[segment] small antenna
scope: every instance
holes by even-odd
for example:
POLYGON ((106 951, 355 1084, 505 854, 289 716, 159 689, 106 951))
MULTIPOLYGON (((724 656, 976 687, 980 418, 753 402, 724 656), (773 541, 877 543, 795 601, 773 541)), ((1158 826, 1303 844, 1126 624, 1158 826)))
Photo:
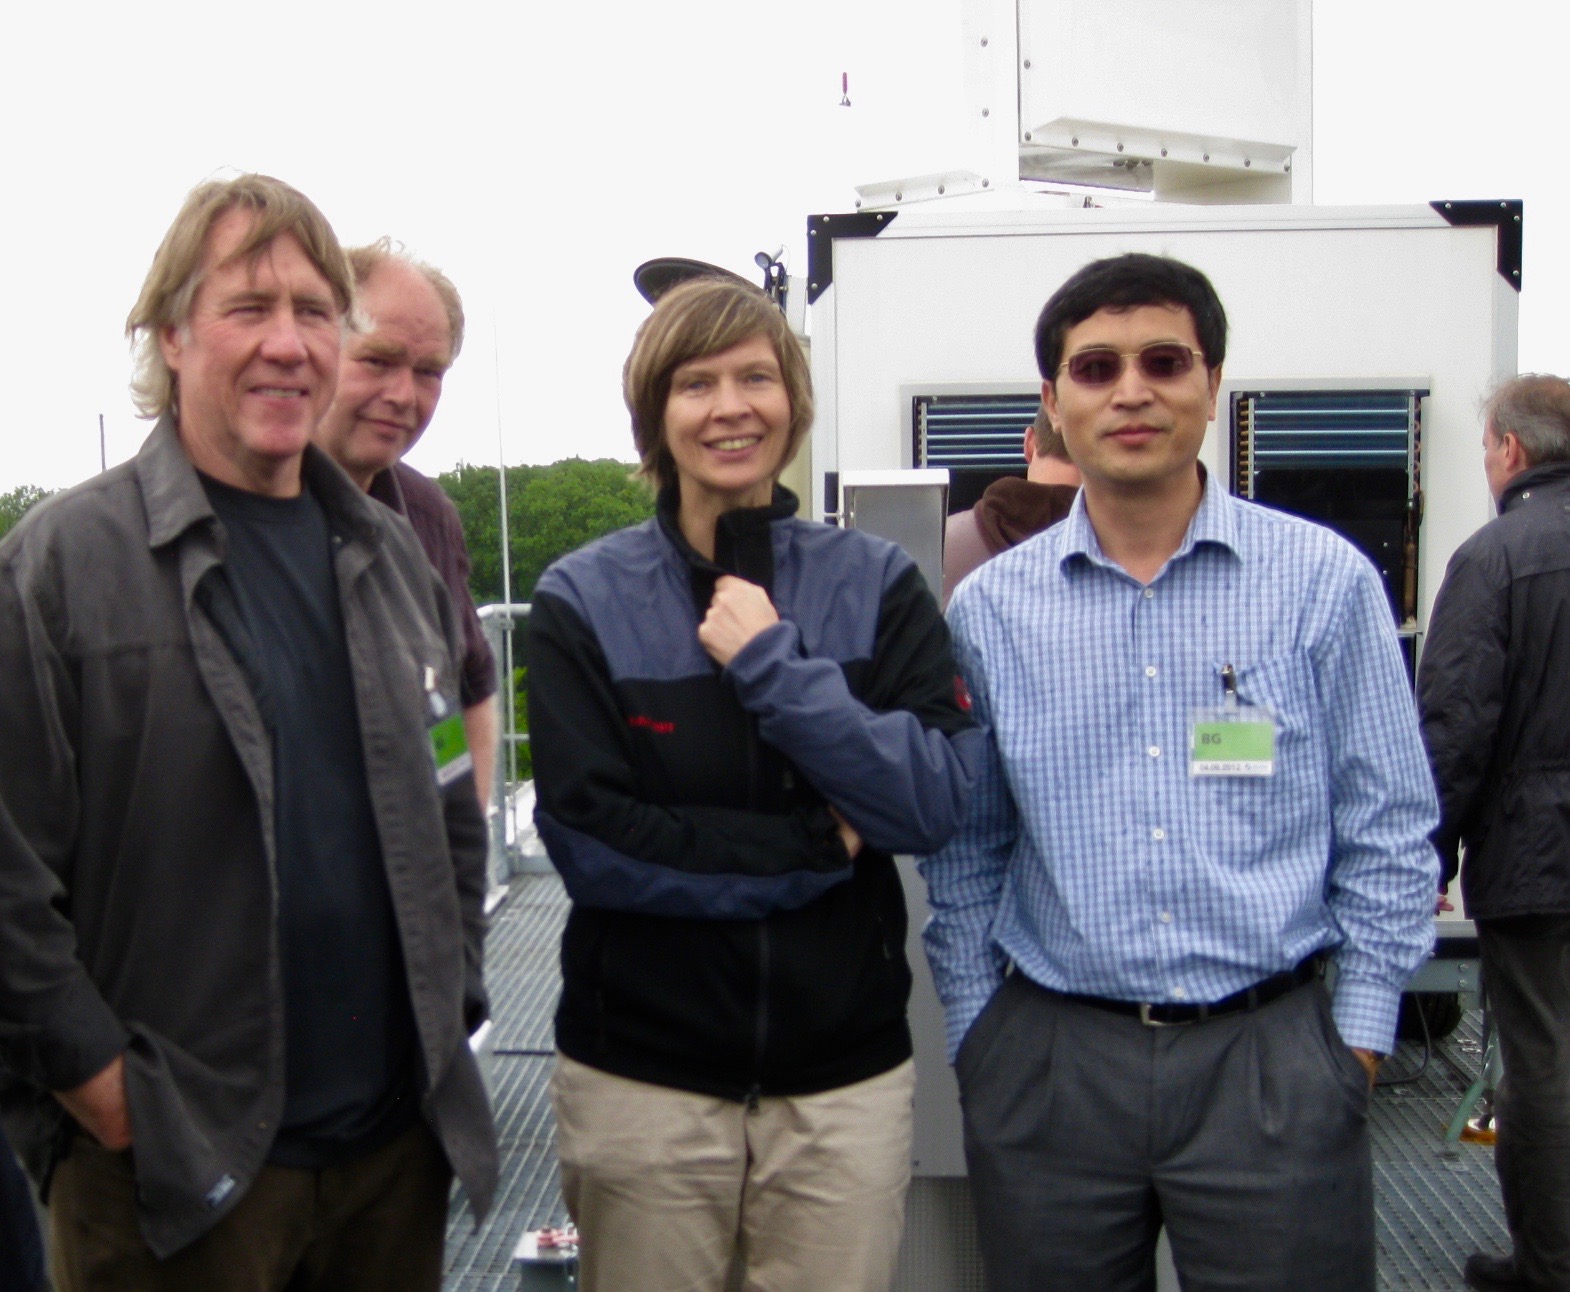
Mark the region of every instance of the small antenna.
POLYGON ((106 451, 106 445, 104 416, 101 412, 98 416, 100 444, 101 470, 107 470, 106 451))
POLYGON ((848 94, 848 72, 842 72, 842 96, 839 106, 848 108, 852 106, 848 94))

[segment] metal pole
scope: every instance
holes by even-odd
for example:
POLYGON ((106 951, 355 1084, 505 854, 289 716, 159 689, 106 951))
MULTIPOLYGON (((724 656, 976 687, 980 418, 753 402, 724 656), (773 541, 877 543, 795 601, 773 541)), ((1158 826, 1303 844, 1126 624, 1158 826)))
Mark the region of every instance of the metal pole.
POLYGON ((107 470, 104 415, 101 412, 98 416, 100 437, 101 470, 107 470))
MULTIPOLYGON (((499 360, 499 331, 493 310, 493 364, 496 386, 499 480, 500 529, 503 604, 513 604, 510 565, 510 547, 505 443, 503 438, 502 393, 499 360)), ((508 737, 516 732, 516 702, 514 681, 513 634, 510 626, 505 638, 504 661, 504 681, 508 737)), ((516 783, 517 778, 516 743, 508 738, 504 743, 508 761, 508 784, 516 783)))

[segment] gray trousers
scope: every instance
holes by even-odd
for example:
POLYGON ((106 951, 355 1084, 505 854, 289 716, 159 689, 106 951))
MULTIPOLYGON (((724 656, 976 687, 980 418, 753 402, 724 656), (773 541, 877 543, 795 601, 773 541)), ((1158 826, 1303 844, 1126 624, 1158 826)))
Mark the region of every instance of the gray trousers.
POLYGON ((1317 980, 1259 1008, 1180 1027, 1150 1028, 1132 1018, 1054 996, 1015 972, 968 1032, 957 1058, 967 1153, 989 1292, 1151 1292, 1155 1286, 1154 1255, 1159 1229, 1165 1223, 1184 1292, 1247 1288, 1252 1292, 1372 1292, 1376 1280, 1367 1074, 1336 1032, 1323 986, 1317 980))
POLYGON ((1484 981, 1501 1049, 1503 1076, 1496 1096, 1496 1165, 1518 1272, 1530 1287, 1570 1289, 1570 917, 1552 916, 1478 922, 1484 981))

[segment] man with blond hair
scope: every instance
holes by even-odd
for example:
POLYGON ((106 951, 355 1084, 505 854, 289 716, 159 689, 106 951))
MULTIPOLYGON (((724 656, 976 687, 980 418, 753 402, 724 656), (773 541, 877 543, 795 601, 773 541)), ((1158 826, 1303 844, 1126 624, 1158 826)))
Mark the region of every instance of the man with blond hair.
POLYGON ((355 300, 350 268, 326 219, 301 193, 268 176, 246 175, 193 189, 160 247, 127 325, 137 349, 136 402, 157 424, 136 458, 36 508, 0 545, 0 798, 17 828, 0 832, 0 1099, 9 1132, 49 1198, 53 1274, 60 1289, 438 1289, 450 1178, 456 1173, 481 1214, 495 1189, 494 1127, 467 1034, 486 1010, 480 976, 485 836, 458 727, 457 620, 407 524, 370 501, 309 441, 335 390, 342 337, 355 300))
POLYGON ((423 435, 437 409, 446 373, 462 348, 465 316, 457 289, 441 271, 410 256, 385 239, 347 251, 368 330, 345 338, 336 398, 317 431, 316 441, 364 491, 408 520, 445 585, 463 629, 460 687, 464 726, 482 804, 488 802, 498 734, 495 661, 480 623, 469 587, 470 563, 458 510, 438 484, 402 460, 423 435))
POLYGON ((1476 921, 1487 991, 1505 1065, 1497 1100, 1496 1164, 1513 1251, 1509 1255, 1473 1254, 1465 1264, 1466 1282, 1478 1289, 1554 1289, 1570 1286, 1570 730, 1564 719, 1570 703, 1570 383, 1556 376, 1527 374, 1500 385, 1484 409, 1483 468, 1500 514, 1457 548, 1436 598, 1417 678, 1423 729, 1443 811, 1434 839, 1448 880, 1457 872, 1459 848, 1466 845, 1461 877, 1467 913, 1476 921))

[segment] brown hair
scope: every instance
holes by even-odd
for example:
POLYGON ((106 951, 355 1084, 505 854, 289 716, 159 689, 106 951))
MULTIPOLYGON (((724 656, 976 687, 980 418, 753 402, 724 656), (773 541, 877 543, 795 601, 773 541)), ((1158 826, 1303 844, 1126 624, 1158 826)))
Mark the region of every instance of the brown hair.
POLYGON ((465 317, 460 295, 451 280, 438 269, 410 254, 405 247, 384 236, 373 243, 348 249, 346 253, 352 270, 356 287, 362 288, 377 268, 388 263, 401 264, 414 270, 426 279, 441 301, 449 325, 450 341, 450 360, 456 360, 461 349, 465 330, 465 317))
POLYGON ((154 419, 175 406, 176 382, 158 344, 161 329, 185 325, 201 281, 207 238, 215 224, 233 209, 249 212, 252 226, 231 259, 255 258, 280 235, 291 233, 330 286, 339 309, 347 319, 354 304, 353 280, 348 262, 328 221, 311 201, 293 187, 268 175, 244 174, 232 179, 203 182, 190 192, 156 252, 137 301, 126 320, 126 333, 132 344, 134 366, 131 393, 140 416, 154 419))
POLYGON ((1043 404, 1038 410, 1032 425, 1037 454, 1055 459, 1072 465, 1062 434, 1051 423, 1046 409, 1043 404))
POLYGON ((664 418, 674 370, 684 363, 723 351, 759 335, 769 340, 778 360, 791 410, 789 436, 781 468, 790 463, 812 423, 814 409, 808 360, 780 310, 762 291, 743 280, 706 275, 679 284, 661 296, 638 331, 623 370, 623 397, 632 418, 633 440, 641 458, 637 474, 662 489, 676 479, 675 464, 666 444, 664 418))

